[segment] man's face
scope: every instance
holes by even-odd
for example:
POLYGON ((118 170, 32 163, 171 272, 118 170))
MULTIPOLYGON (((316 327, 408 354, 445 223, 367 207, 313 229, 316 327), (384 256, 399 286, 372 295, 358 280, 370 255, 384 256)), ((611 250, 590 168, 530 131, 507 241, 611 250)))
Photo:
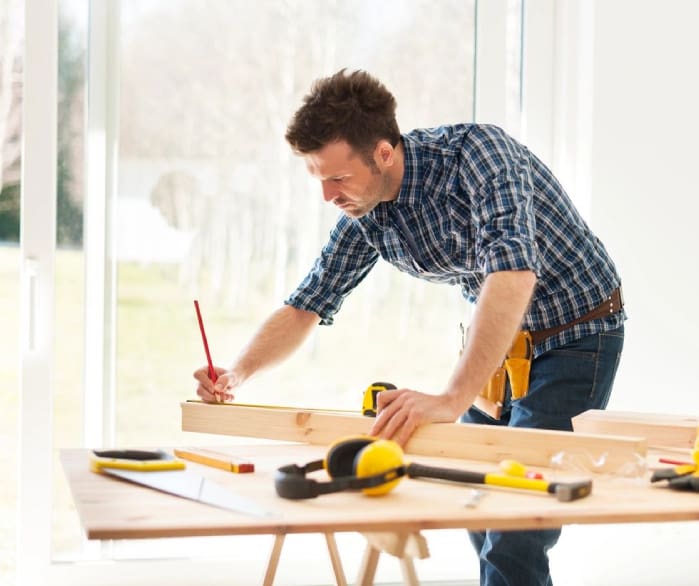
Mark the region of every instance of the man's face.
POLYGON ((321 181, 324 200, 334 204, 350 217, 357 218, 365 215, 377 206, 380 202, 394 199, 398 193, 392 193, 388 174, 379 157, 374 157, 378 165, 370 166, 362 155, 356 152, 344 141, 338 141, 327 145, 318 151, 304 155, 309 174, 321 181))

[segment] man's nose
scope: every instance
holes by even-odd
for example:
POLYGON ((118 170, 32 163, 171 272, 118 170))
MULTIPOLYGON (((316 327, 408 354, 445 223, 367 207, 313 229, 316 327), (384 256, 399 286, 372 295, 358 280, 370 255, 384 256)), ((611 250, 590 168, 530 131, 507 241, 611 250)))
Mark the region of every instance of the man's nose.
POLYGON ((335 187, 332 183, 333 182, 323 181, 322 184, 323 199, 327 202, 334 200, 337 195, 337 191, 335 187))

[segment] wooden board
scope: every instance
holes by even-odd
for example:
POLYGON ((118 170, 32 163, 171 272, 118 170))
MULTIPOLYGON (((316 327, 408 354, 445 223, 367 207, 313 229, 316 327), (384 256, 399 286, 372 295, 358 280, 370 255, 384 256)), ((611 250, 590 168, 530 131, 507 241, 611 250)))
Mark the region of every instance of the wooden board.
MULTIPOLYGON (((524 529, 556 527, 572 523, 612 523, 699 520, 699 494, 677 492, 650 484, 646 478, 624 479, 603 475, 593 477, 593 490, 590 496, 574 502, 561 502, 545 493, 405 478, 388 495, 371 498, 360 492, 339 492, 308 500, 292 501, 279 498, 274 489, 274 474, 279 466, 294 463, 302 464, 324 456, 325 448, 307 444, 216 446, 216 451, 226 451, 233 458, 254 458, 257 471, 251 474, 234 474, 188 462, 188 470, 205 475, 270 511, 273 516, 260 518, 218 509, 88 471, 88 450, 61 450, 61 459, 82 524, 89 539, 131 539, 186 536, 341 532, 345 531, 414 533, 422 530, 448 528, 485 529, 524 529), (476 507, 465 507, 474 487, 484 490, 485 494, 476 507)), ((493 470, 493 464, 425 456, 414 459, 421 463, 483 471, 493 470)), ((572 480, 577 477, 542 469, 549 480, 572 480)), ((328 479, 322 471, 309 476, 319 482, 328 479)))
POLYGON ((696 440, 699 420, 696 416, 668 415, 632 412, 589 410, 573 418, 573 425, 576 432, 599 434, 611 434, 637 436, 645 438, 649 447, 658 448, 673 448, 692 449, 696 440))
MULTIPOLYGON (((505 459, 516 459, 528 465, 549 466, 554 457, 563 453, 578 460, 583 465, 591 465, 598 472, 614 472, 646 456, 646 444, 643 438, 576 433, 470 424, 455 424, 443 423, 425 425, 418 429, 404 449, 409 454, 471 459, 496 463, 505 459)), ((327 446, 342 437, 368 433, 374 419, 348 413, 329 412, 299 409, 232 404, 213 404, 190 401, 182 404, 182 430, 186 431, 300 442, 327 446)))

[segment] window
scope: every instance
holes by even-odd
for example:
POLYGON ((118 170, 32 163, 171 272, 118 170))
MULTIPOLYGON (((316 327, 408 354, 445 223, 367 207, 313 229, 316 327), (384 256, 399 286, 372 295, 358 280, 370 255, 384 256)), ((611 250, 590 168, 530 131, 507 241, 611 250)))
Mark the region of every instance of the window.
MULTIPOLYGON (((179 401, 193 397, 192 370, 205 362, 191 299, 199 298, 215 363, 228 365, 264 317, 279 306, 309 269, 337 216, 336 208, 323 204, 318 185, 308 178, 302 160, 293 156, 283 137, 288 122, 313 80, 342 68, 364 68, 382 79, 397 97, 401 128, 469 120, 473 109, 474 3, 458 1, 317 2, 209 2, 204 12, 196 1, 124 4, 121 35, 117 237, 118 273, 117 439, 122 443, 141 443, 155 436, 178 441, 179 401)), ((300 354, 286 364, 240 389, 239 401, 358 409, 363 389, 374 380, 391 379, 438 392, 458 353, 459 291, 413 281, 383 264, 348 298, 333 327, 319 329, 300 354)))
MULTIPOLYGON (((344 67, 365 69, 381 78, 396 96, 401 129, 472 120, 474 110, 475 2, 408 0, 346 2, 310 0, 281 3, 211 0, 205 7, 193 0, 152 0, 140 3, 91 1, 91 11, 111 9, 113 31, 96 37, 111 61, 100 70, 101 79, 89 78, 85 63, 90 30, 86 5, 76 0, 61 0, 57 254, 56 259, 56 343, 54 351, 54 449, 79 445, 92 422, 112 419, 115 443, 125 446, 206 442, 180 433, 179 402, 193 397, 192 370, 205 362, 191 299, 199 298, 215 363, 228 364, 261 321, 295 287, 311 265, 336 218, 336 211, 323 203, 319 189, 282 139, 286 124, 313 80, 344 67), (91 269, 94 239, 79 237, 102 228, 90 219, 91 176, 82 177, 83 156, 94 157, 97 149, 82 146, 83 84, 103 90, 116 109, 100 119, 115 147, 115 199, 103 203, 108 228, 103 240, 106 279, 91 269), (99 384, 82 385, 87 371, 94 366, 88 351, 112 335, 104 353, 114 352, 112 364, 106 357, 99 384), (101 287, 106 305, 98 334, 82 311, 101 287), (113 302, 105 281, 115 274, 113 302)), ((379 378, 439 393, 458 355, 460 340, 459 324, 468 310, 457 289, 411 280, 382 262, 347 300, 333 327, 319 329, 294 359, 242 388, 237 399, 245 402, 358 409, 365 386, 379 378)), ((76 515, 57 464, 54 482, 54 556, 74 558, 81 541, 76 515)), ((123 542, 108 550, 115 558, 192 555, 190 547, 169 541, 131 548, 123 542)), ((101 165, 88 165, 88 175, 101 165)), ((94 45, 87 61, 95 61, 94 45)))
MULTIPOLYGON (((282 137, 288 122, 313 80, 342 68, 364 68, 382 79, 397 97, 401 128, 470 120, 473 112, 474 4, 460 1, 318 2, 210 2, 204 12, 196 2, 124 4, 121 25, 117 241, 116 439, 120 445, 143 445, 158 439, 176 444, 193 440, 179 431, 179 402, 193 397, 192 370, 205 362, 191 299, 200 300, 214 362, 227 365, 261 322, 290 293, 311 266, 337 216, 336 208, 323 204, 319 186, 308 177, 302 161, 294 156, 282 137)), ((238 394, 238 400, 253 403, 358 409, 364 388, 374 380, 389 380, 439 393, 458 355, 460 313, 466 309, 458 290, 414 281, 381 262, 345 303, 332 328, 322 327, 292 360, 247 384, 238 394)), ((122 555, 148 555, 143 548, 120 544, 122 555)), ((289 539, 286 550, 304 538, 289 539)), ((259 554, 264 558, 269 546, 265 543, 259 554)), ((163 546, 155 542, 151 556, 163 546)))

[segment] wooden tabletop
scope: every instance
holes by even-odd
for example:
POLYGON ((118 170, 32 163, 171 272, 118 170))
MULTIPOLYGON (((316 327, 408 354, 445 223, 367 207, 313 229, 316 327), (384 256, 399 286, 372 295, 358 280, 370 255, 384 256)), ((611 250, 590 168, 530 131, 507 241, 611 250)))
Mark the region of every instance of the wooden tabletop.
MULTIPOLYGON (((215 450, 254 461, 255 473, 235 474, 189 462, 186 469, 208 476, 274 514, 268 517, 254 517, 219 509, 92 472, 88 470, 89 450, 62 450, 61 458, 83 527, 89 539, 128 539, 215 535, 273 534, 358 531, 363 532, 390 531, 411 533, 426 529, 455 528, 480 529, 522 529, 555 527, 567 524, 621 523, 699 520, 699 494, 678 492, 650 484, 647 477, 631 479, 593 474, 593 494, 575 502, 558 502, 554 496, 544 493, 404 478, 388 495, 373 497, 355 492, 341 492, 301 501, 284 500, 276 495, 273 479, 278 466, 293 463, 301 464, 325 456, 325 449, 320 446, 301 444, 217 446, 215 450), (474 508, 465 506, 474 488, 483 489, 486 494, 474 508)), ((416 462, 479 471, 496 471, 496 466, 480 461, 421 456, 412 458, 416 462)), ((541 469, 549 480, 563 481, 581 479, 581 475, 541 469)), ((309 476, 320 481, 327 479, 322 471, 309 476)))

